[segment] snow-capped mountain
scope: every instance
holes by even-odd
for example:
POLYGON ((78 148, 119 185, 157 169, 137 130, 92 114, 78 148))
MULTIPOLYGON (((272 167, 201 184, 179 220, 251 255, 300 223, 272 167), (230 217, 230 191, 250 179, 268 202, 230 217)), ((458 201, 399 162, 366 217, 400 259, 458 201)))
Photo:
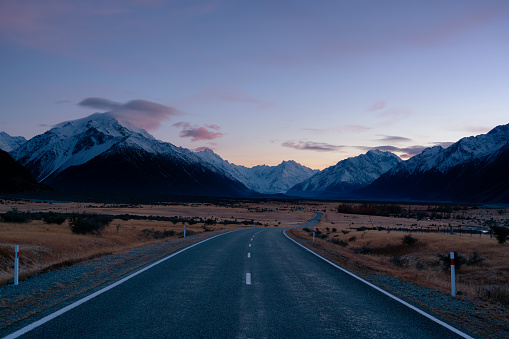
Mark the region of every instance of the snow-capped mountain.
POLYGON ((509 202, 508 196, 509 186, 509 124, 496 127, 486 134, 464 138, 444 149, 438 146, 426 149, 422 153, 402 162, 376 180, 369 186, 359 191, 364 196, 395 199, 433 200, 445 200, 483 202, 509 202))
POLYGON ((144 130, 135 127, 127 122, 119 121, 108 113, 97 113, 88 117, 59 124, 43 134, 36 136, 11 152, 12 156, 29 170, 40 181, 58 188, 75 189, 130 191, 153 193, 191 194, 206 195, 241 195, 249 191, 246 187, 203 164, 201 159, 192 151, 155 139, 144 130))
POLYGON ((0 149, 6 152, 10 152, 26 142, 25 138, 21 136, 11 136, 5 132, 0 132, 0 149))
POLYGON ((285 193, 290 188, 296 184, 310 177, 319 171, 301 165, 293 161, 284 161, 280 164, 276 166, 261 165, 250 168, 244 166, 236 165, 224 160, 210 149, 195 153, 206 162, 223 171, 229 177, 242 183, 247 187, 252 190, 260 193, 269 194, 285 193))
POLYGON ((390 152, 384 152, 377 150, 372 150, 364 154, 346 159, 339 162, 335 165, 327 168, 304 181, 292 187, 287 193, 287 195, 309 197, 342 197, 355 190, 366 186, 399 163, 402 159, 390 152))
POLYGON ((457 142, 445 149, 440 146, 431 147, 424 150, 419 154, 400 164, 391 170, 389 174, 400 173, 423 173, 432 170, 444 172, 453 167, 466 162, 482 158, 497 151, 505 145, 509 138, 509 124, 496 127, 486 134, 462 138, 457 142))

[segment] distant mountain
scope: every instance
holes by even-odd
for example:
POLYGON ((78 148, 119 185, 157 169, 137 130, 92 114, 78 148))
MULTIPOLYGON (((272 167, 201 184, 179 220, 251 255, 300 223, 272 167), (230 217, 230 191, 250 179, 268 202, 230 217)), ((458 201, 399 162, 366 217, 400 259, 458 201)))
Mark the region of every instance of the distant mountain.
POLYGON ((449 201, 474 202, 490 202, 509 203, 509 124, 496 127, 486 134, 464 138, 445 149, 439 146, 426 149, 421 153, 399 164, 376 180, 372 184, 358 192, 365 197, 374 197, 388 199, 432 200, 449 201))
POLYGON ((296 184, 310 177, 319 171, 314 170, 299 164, 294 161, 284 161, 280 164, 276 166, 271 166, 263 165, 250 168, 233 164, 223 159, 211 150, 208 149, 203 151, 196 153, 202 159, 213 166, 222 170, 229 177, 242 183, 247 187, 252 190, 260 193, 269 194, 285 193, 290 188, 296 184))
POLYGON ((2 150, 6 152, 10 152, 26 142, 25 138, 21 136, 11 136, 5 132, 0 132, 0 150, 2 150))
POLYGON ((0 193, 13 193, 31 191, 38 191, 51 190, 48 186, 40 184, 36 181, 29 171, 20 164, 15 161, 7 152, 0 150, 0 193))
POLYGON ((402 160, 393 153, 376 150, 371 150, 365 154, 343 160, 333 166, 329 167, 298 184, 287 191, 286 195, 306 197, 346 197, 354 190, 367 186, 384 173, 392 168, 402 160))
POLYGON ((36 136, 11 152, 12 156, 31 171, 37 179, 55 188, 89 190, 200 195, 213 195, 236 196, 250 194, 249 189, 239 182, 231 179, 218 171, 214 171, 190 150, 157 140, 144 130, 135 127, 127 122, 120 122, 108 113, 97 113, 88 117, 62 123, 41 135, 36 136))

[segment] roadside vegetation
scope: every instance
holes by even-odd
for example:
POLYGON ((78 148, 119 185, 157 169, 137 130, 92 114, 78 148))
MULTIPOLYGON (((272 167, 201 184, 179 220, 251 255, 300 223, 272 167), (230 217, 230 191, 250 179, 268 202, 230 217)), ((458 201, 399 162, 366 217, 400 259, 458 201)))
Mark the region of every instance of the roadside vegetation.
POLYGON ((20 245, 20 281, 33 274, 64 267, 99 256, 127 250, 140 246, 163 241, 172 241, 184 237, 184 225, 186 230, 186 237, 222 230, 251 227, 284 227, 297 224, 307 220, 309 213, 295 211, 300 207, 281 201, 278 207, 260 200, 257 205, 251 201, 214 199, 210 202, 163 202, 152 205, 104 203, 72 203, 36 202, 20 200, 0 200, 0 228, 0 285, 4 285, 13 280, 13 263, 14 245, 20 245))
POLYGON ((458 292, 462 297, 504 307, 509 307, 509 266, 507 262, 509 247, 507 240, 509 233, 509 211, 505 209, 488 209, 475 206, 424 206, 420 205, 400 206, 391 204, 343 203, 335 206, 330 204, 320 223, 313 229, 308 228, 291 230, 291 235, 347 268, 364 276, 377 275, 387 275, 449 294, 450 290, 450 252, 455 252, 456 274, 456 284, 458 292), (313 243, 313 231, 316 235, 313 243))

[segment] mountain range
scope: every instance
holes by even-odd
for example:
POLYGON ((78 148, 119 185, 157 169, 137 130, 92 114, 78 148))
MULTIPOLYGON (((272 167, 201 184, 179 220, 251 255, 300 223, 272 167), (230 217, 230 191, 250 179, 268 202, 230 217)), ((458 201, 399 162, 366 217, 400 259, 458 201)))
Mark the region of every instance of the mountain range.
POLYGON ((343 160, 332 166, 321 171, 311 169, 292 161, 284 161, 276 166, 255 166, 250 168, 230 163, 209 149, 197 152, 158 140, 145 131, 134 126, 128 122, 118 120, 109 113, 96 113, 85 118, 61 123, 46 132, 27 141, 22 137, 12 137, 4 132, 0 132, 0 149, 8 151, 15 160, 29 170, 37 180, 56 189, 170 194, 251 197, 284 194, 288 196, 314 198, 387 199, 509 203, 509 124, 496 127, 486 134, 464 138, 446 148, 438 146, 425 149, 422 153, 403 161, 393 153, 373 150, 361 155, 343 160))

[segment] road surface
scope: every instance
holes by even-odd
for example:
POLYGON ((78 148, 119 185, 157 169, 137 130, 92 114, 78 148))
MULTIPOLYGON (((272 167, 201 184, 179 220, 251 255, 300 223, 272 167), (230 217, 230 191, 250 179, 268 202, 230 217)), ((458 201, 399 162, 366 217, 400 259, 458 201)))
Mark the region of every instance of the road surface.
POLYGON ((41 324, 26 328, 22 338, 121 338, 132 337, 155 338, 408 338, 454 338, 460 336, 336 268, 286 238, 280 228, 253 228, 221 235, 190 248, 170 258, 52 319, 41 324))

